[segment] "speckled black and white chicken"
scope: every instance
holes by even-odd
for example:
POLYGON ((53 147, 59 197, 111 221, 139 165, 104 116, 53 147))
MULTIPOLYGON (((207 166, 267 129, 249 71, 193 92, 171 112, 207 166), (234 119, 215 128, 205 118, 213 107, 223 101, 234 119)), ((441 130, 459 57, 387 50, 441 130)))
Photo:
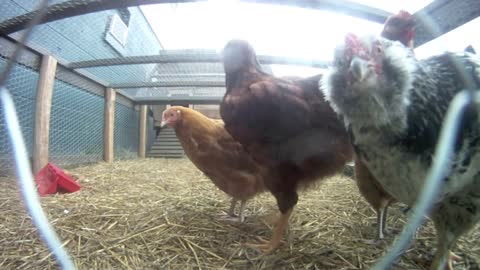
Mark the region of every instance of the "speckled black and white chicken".
MULTIPOLYGON (((423 60, 416 60, 412 51, 401 44, 379 37, 358 37, 350 33, 345 39, 345 43, 336 48, 334 61, 332 66, 322 79, 321 88, 337 113, 341 114, 349 130, 356 153, 379 181, 384 189, 398 200, 412 206, 422 189, 423 184, 432 162, 434 150, 447 109, 455 94, 466 87, 457 70, 450 60, 452 56, 459 60, 474 77, 478 88, 480 88, 480 58, 470 53, 454 54, 446 53, 423 60)), ((438 237, 437 251, 430 269, 453 269, 452 262, 454 254, 450 251, 458 238, 474 226, 480 219, 480 125, 477 112, 473 106, 467 110, 461 133, 455 147, 455 155, 451 157, 451 170, 445 177, 442 189, 430 216, 434 222, 438 237)))

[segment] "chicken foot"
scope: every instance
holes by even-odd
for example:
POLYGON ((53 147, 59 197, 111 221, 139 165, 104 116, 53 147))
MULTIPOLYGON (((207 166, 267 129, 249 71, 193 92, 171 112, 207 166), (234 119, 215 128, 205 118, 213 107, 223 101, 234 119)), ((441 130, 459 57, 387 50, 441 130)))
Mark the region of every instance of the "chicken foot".
POLYGON ((437 252, 432 264, 430 270, 454 270, 453 262, 458 261, 460 261, 462 258, 454 253, 450 251, 448 251, 448 255, 446 263, 442 262, 443 258, 440 258, 441 255, 437 252), (444 266, 441 265, 444 264, 444 266))
POLYGON ((378 245, 384 240, 386 232, 387 233, 388 233, 386 228, 387 210, 389 205, 388 204, 383 207, 379 208, 376 212, 377 212, 377 222, 376 227, 377 225, 377 230, 375 239, 371 240, 364 240, 365 243, 373 245, 378 245))
POLYGON ((293 208, 291 208, 285 212, 281 214, 276 224, 272 234, 272 238, 268 241, 258 237, 261 243, 262 244, 247 244, 247 246, 259 249, 262 253, 266 255, 271 253, 280 246, 286 228, 288 224, 289 218, 292 214, 293 208))
POLYGON ((455 261, 461 260, 461 257, 451 252, 451 248, 455 242, 457 237, 449 232, 445 230, 441 230, 441 226, 435 223, 437 230, 437 235, 438 239, 437 248, 433 261, 431 265, 430 270, 454 270, 453 263, 455 261))
POLYGON ((238 199, 232 198, 231 203, 227 216, 224 216, 222 215, 221 219, 229 221, 233 221, 243 223, 245 220, 245 214, 246 200, 241 200, 239 213, 238 217, 235 213, 235 208, 238 201, 238 199))

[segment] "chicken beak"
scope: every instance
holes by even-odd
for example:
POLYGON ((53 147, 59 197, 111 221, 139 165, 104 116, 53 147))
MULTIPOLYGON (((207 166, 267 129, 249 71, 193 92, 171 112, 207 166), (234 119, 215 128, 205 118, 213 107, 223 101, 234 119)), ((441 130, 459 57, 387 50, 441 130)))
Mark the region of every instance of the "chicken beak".
POLYGON ((360 82, 364 80, 368 71, 369 67, 367 61, 358 57, 353 57, 353 58, 350 64, 349 71, 355 81, 360 82))
POLYGON ((163 128, 169 123, 164 119, 162 119, 160 126, 162 128, 163 128))

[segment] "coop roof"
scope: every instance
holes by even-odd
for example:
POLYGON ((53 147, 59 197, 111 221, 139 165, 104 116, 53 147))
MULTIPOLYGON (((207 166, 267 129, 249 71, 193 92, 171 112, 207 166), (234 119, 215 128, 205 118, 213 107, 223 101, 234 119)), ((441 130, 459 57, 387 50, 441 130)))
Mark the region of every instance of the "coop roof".
MULTIPOLYGON (((359 1, 311 0, 281 1, 262 0, 224 1, 97 0, 52 1, 42 25, 38 26, 27 45, 35 50, 54 55, 64 67, 77 72, 103 86, 117 89, 126 96, 139 103, 171 103, 178 102, 201 103, 217 103, 225 92, 223 68, 220 63, 219 46, 205 48, 208 40, 222 44, 230 37, 225 33, 247 38, 258 50, 259 60, 267 72, 277 75, 297 75, 289 73, 295 67, 306 74, 321 73, 328 65, 330 49, 321 49, 323 45, 335 40, 335 35, 343 35, 342 30, 357 26, 368 26, 378 32, 387 17, 400 9, 408 9, 417 19, 415 46, 421 46, 448 32, 477 18, 480 13, 480 7, 475 0, 449 1, 383 1, 367 0, 359 1), (97 31, 99 36, 85 37, 84 33, 97 31), (233 20, 239 26, 235 29, 226 26, 233 20), (318 53, 313 54, 308 50, 318 48, 318 53), (230 13, 222 10, 230 6, 230 13), (140 8, 134 8, 137 4, 145 5, 140 8), (242 12, 247 12, 251 16, 245 17, 242 12), (261 44, 264 39, 273 41, 261 44), (296 20, 303 24, 296 25, 296 20), (295 43, 302 45, 295 48, 295 43)), ((2 7, 0 18, 0 32, 14 39, 18 38, 30 18, 34 15, 35 1, 8 0, 2 7)))

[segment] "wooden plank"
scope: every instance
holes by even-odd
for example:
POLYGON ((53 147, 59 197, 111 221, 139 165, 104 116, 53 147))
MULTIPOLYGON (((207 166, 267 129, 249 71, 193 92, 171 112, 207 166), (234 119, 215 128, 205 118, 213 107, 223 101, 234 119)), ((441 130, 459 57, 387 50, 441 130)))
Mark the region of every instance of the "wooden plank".
POLYGON ((40 75, 37 88, 35 119, 34 127, 33 162, 33 173, 35 174, 43 168, 48 163, 49 155, 48 148, 49 150, 49 133, 51 109, 52 98, 57 64, 57 60, 53 57, 49 55, 45 55, 42 59, 40 70, 40 75))
POLYGON ((138 156, 141 158, 145 158, 146 154, 146 137, 147 117, 147 105, 141 105, 140 108, 140 113, 139 134, 139 139, 138 156))
POLYGON ((114 133, 115 107, 116 91, 110 87, 105 90, 104 123, 104 161, 109 163, 113 162, 114 158, 114 133))

